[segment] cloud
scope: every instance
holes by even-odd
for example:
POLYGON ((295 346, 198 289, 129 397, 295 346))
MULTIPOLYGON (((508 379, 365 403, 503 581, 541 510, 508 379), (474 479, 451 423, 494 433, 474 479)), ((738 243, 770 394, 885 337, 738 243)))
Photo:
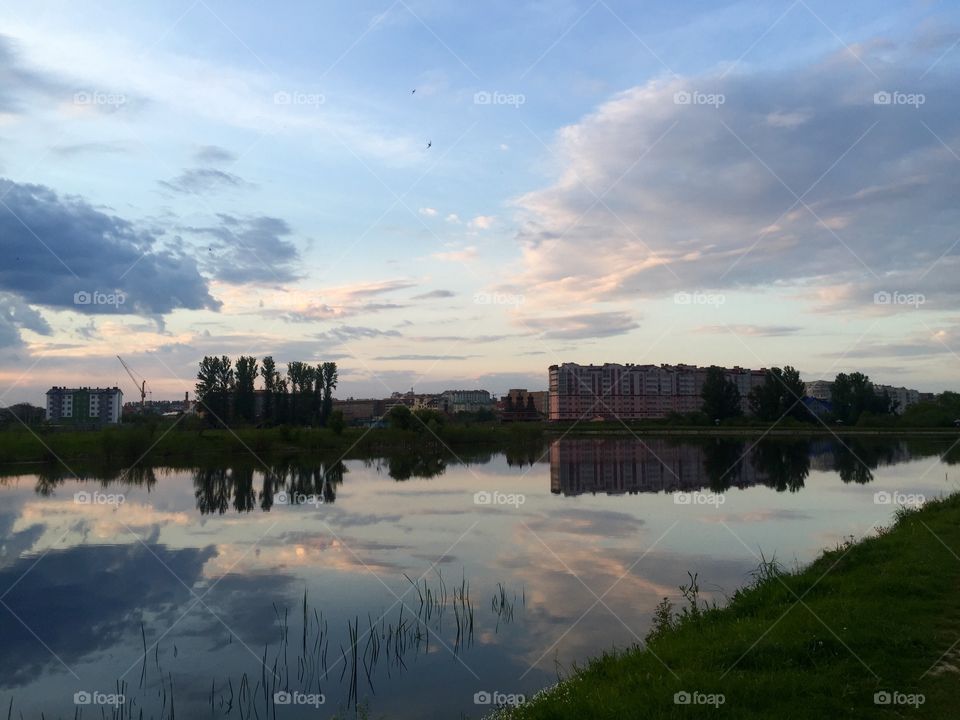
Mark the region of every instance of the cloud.
POLYGON ((15 295, 0 292, 0 348, 16 347, 22 345, 19 330, 24 329, 31 330, 43 335, 50 335, 52 331, 49 325, 36 309, 32 308, 15 295))
POLYGON ((238 157, 232 152, 226 149, 216 145, 203 145, 194 154, 194 159, 197 163, 203 164, 235 163, 238 157))
POLYGON ((208 236, 213 239, 206 248, 201 248, 204 269, 216 278, 225 282, 235 284, 258 283, 280 283, 292 281, 299 277, 301 258, 296 245, 288 238, 293 233, 287 222, 279 218, 264 216, 240 218, 220 213, 218 226, 186 228, 193 234, 208 236))
POLYGON ((381 330, 369 327, 341 325, 328 331, 326 335, 341 341, 359 339, 379 337, 401 337, 401 332, 394 330, 381 330))
POLYGON ((935 262, 956 239, 956 198, 960 192, 960 175, 952 148, 960 144, 960 99, 953 90, 957 77, 945 68, 922 76, 934 57, 899 48, 895 64, 872 46, 863 46, 860 55, 880 76, 875 80, 857 60, 844 53, 798 68, 654 80, 616 95, 580 121, 559 131, 554 146, 561 170, 551 185, 514 199, 522 224, 517 240, 522 254, 521 269, 505 284, 513 288, 536 287, 543 303, 580 303, 649 297, 691 287, 768 287, 776 283, 856 284, 897 271, 917 279, 936 263, 923 282, 943 286, 944 300, 960 293, 954 279, 960 267, 960 249, 935 262), (925 95, 924 107, 874 103, 875 92, 898 90, 925 95), (718 107, 682 101, 698 94, 724 97, 718 107))
POLYGON ((431 255, 432 258, 443 261, 450 262, 457 262, 464 263, 473 261, 478 258, 478 249, 474 246, 469 246, 460 250, 435 253, 431 255))
POLYGON ((62 158, 70 158, 85 154, 114 154, 127 153, 128 149, 124 145, 114 142, 88 142, 86 143, 66 144, 56 145, 50 148, 52 153, 62 158))
POLYGON ((468 224, 470 228, 484 230, 489 228, 492 226, 495 219, 493 216, 489 216, 479 215, 470 220, 468 224))
POLYGON ((214 168, 198 168, 194 169, 187 169, 178 176, 168 181, 158 181, 161 186, 179 193, 188 194, 201 194, 214 192, 225 189, 238 188, 249 188, 257 187, 234 174, 214 168))
POLYGON ((417 300, 438 299, 454 297, 457 294, 449 290, 441 289, 436 290, 416 295, 411 298, 413 300, 417 300))
POLYGON ((640 326, 628 313, 619 311, 583 313, 562 316, 540 317, 528 317, 519 319, 518 323, 525 327, 538 331, 543 338, 560 339, 579 339, 607 337, 626 334, 640 326))
POLYGON ((441 355, 419 354, 399 354, 401 355, 378 356, 373 360, 384 361, 418 361, 423 360, 434 361, 463 360, 480 357, 476 355, 441 355))
POLYGON ((697 333, 730 334, 764 337, 771 337, 792 335, 802 331, 804 329, 798 326, 776 325, 767 325, 733 324, 731 325, 713 325, 696 327, 692 332, 697 333))
POLYGON ((59 196, 47 186, 21 184, 0 178, 0 196, 4 197, 0 211, 0 235, 3 239, 4 260, 0 267, 0 290, 15 294, 28 303, 85 313, 162 315, 176 309, 219 309, 219 303, 211 296, 194 260, 175 248, 164 247, 154 234, 139 229, 130 222, 95 209, 80 198, 59 196), (76 293, 123 293, 123 305, 90 303, 77 305, 76 293))
POLYGON ((54 102, 62 102, 70 97, 71 90, 65 82, 51 75, 30 69, 22 63, 11 38, 0 34, 0 113, 22 113, 26 105, 35 101, 54 102))
POLYGON ((454 213, 450 213, 445 218, 446 222, 453 224, 460 224, 461 220, 458 215, 454 213))
POLYGON ((428 207, 418 209, 421 215, 430 217, 434 217, 439 213, 436 209, 428 207))

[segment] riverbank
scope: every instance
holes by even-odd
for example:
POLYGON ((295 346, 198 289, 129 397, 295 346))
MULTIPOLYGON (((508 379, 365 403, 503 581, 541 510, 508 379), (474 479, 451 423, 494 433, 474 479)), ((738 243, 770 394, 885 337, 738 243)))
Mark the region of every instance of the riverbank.
POLYGON ((560 437, 609 437, 748 438, 765 437, 784 438, 840 435, 846 437, 960 437, 956 429, 935 429, 826 428, 820 425, 796 424, 772 428, 762 425, 709 427, 638 423, 627 426, 616 422, 565 424, 541 422, 508 424, 492 423, 450 423, 433 428, 419 427, 414 430, 347 428, 340 433, 324 428, 280 427, 269 428, 207 429, 191 428, 168 422, 156 424, 134 424, 87 431, 71 431, 40 426, 30 429, 19 427, 0 432, 0 464, 89 460, 130 463, 142 460, 154 463, 176 460, 186 462, 203 457, 248 455, 252 456, 307 452, 324 453, 367 453, 403 451, 435 447, 456 450, 486 446, 505 447, 545 442, 560 437))
POLYGON ((960 630, 960 494, 931 502, 918 511, 899 512, 895 523, 874 537, 828 551, 803 571, 787 574, 769 564, 760 566, 750 587, 738 591, 721 610, 690 601, 669 619, 664 612, 648 640, 648 648, 605 654, 524 705, 494 714, 501 720, 717 717, 758 718, 859 718, 896 717, 943 718, 956 716, 956 690, 960 674, 960 650, 954 647, 960 630))

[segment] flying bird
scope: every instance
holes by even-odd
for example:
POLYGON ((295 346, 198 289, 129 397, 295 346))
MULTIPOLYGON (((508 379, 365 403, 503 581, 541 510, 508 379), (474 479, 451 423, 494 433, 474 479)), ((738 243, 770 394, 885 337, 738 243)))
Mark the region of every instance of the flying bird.
POLYGON ((428 141, 426 147, 428 149, 430 149, 432 146, 432 141, 428 141))
POLYGON ((411 94, 415 94, 416 93, 416 89, 415 87, 412 91, 411 89, 411 94))

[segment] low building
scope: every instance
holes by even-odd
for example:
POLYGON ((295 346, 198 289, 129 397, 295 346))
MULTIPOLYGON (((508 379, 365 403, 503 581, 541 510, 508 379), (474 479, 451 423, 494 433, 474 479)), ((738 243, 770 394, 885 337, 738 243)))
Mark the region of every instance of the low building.
POLYGON ((123 392, 118 388, 90 388, 86 387, 76 388, 54 387, 46 392, 46 420, 53 423, 80 425, 94 425, 117 424, 121 422, 123 402, 123 392))
POLYGON ((805 383, 805 396, 813 398, 822 402, 829 402, 831 399, 831 394, 833 385, 833 381, 821 380, 818 380, 805 383))
POLYGON ((348 425, 367 425, 373 423, 382 418, 386 411, 389 401, 378 399, 355 399, 351 398, 344 400, 333 399, 333 409, 342 412, 344 420, 348 425))
POLYGON ((469 413, 474 413, 484 410, 490 410, 493 406, 493 401, 489 392, 485 390, 446 390, 440 394, 445 412, 453 414, 462 412, 469 413))

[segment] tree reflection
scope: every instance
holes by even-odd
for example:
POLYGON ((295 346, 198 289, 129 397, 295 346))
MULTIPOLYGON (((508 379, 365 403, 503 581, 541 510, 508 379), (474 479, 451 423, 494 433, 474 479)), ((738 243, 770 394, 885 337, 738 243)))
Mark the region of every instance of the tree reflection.
POLYGON ((775 439, 762 439, 751 451, 751 460, 759 475, 766 477, 766 484, 780 492, 787 490, 795 492, 803 488, 810 469, 810 442, 806 440, 798 441, 775 439))

